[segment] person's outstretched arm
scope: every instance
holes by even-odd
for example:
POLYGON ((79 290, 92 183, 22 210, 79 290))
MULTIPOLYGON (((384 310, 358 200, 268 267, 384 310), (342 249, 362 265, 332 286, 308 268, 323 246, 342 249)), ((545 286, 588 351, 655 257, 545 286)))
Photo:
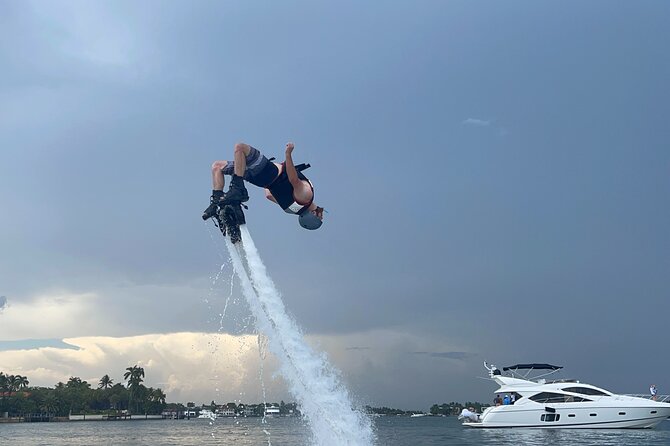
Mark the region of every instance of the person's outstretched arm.
POLYGON ((302 181, 298 176, 298 174, 292 159, 292 152, 294 148, 294 144, 290 142, 286 144, 285 159, 284 167, 286 171, 289 181, 293 187, 294 191, 293 190, 294 197, 298 203, 309 203, 313 198, 313 193, 311 188, 306 181, 302 181))
POLYGON ((294 148, 294 144, 290 142, 286 144, 285 155, 285 167, 289 182, 293 185, 294 189, 297 188, 302 187, 302 183, 299 178, 298 174, 292 159, 292 152, 294 148))

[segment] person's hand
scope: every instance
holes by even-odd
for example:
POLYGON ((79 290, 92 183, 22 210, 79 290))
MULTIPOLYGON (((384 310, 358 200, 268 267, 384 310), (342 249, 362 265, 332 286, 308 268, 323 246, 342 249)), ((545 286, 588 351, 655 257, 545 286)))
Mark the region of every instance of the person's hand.
POLYGON ((290 156, 294 148, 294 144, 292 142, 288 142, 286 145, 285 153, 290 156))

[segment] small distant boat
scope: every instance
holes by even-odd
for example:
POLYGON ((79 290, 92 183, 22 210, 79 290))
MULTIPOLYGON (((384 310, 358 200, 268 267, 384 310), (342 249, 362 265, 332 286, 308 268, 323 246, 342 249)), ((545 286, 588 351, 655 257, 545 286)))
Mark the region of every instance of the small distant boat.
POLYGON ((652 428, 670 416, 670 403, 657 401, 637 396, 615 394, 604 389, 574 380, 560 380, 548 381, 540 378, 556 372, 563 367, 546 364, 519 364, 503 368, 510 376, 504 376, 498 368, 485 362, 484 366, 489 372, 489 378, 500 386, 495 394, 506 394, 505 403, 487 408, 480 414, 473 413, 461 414, 464 426, 476 428, 508 428, 512 427, 537 428, 652 428), (546 372, 534 377, 528 377, 534 370, 546 372))
POLYGON ((208 419, 206 418, 212 419, 216 418, 216 414, 212 411, 208 409, 202 409, 198 417, 200 419, 208 419))
POLYGON ((414 413, 409 416, 411 417, 424 417, 428 415, 425 413, 414 413))

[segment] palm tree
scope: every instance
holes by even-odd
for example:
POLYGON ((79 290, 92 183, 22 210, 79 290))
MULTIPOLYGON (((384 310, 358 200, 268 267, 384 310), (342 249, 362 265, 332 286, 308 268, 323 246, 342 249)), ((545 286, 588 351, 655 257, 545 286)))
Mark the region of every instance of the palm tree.
POLYGON ((166 400, 166 394, 159 388, 155 389, 152 389, 150 396, 153 401, 158 403, 165 404, 166 400))
POLYGON ((49 394, 45 399, 43 403, 42 410, 43 410, 49 415, 53 415, 57 413, 58 407, 58 401, 54 394, 49 394))
POLYGON ((0 373, 0 392, 4 397, 4 393, 9 391, 9 380, 8 376, 1 372, 0 373))
POLYGON ((7 397, 11 398, 19 388, 26 387, 28 383, 27 378, 20 375, 6 375, 0 372, 0 399, 4 407, 5 398, 7 397))
POLYGON ((77 377, 70 377, 67 382, 66 387, 71 388, 76 388, 80 386, 81 386, 82 382, 81 378, 77 377))
POLYGON ((7 378, 7 387, 10 394, 16 390, 18 382, 15 375, 8 375, 7 378))
POLYGON ((5 396, 9 391, 9 381, 8 376, 1 372, 0 373, 0 404, 4 405, 4 402, 5 396))
POLYGON ((130 367, 126 368, 126 372, 124 374, 124 378, 127 382, 127 386, 130 391, 129 400, 129 408, 131 407, 131 403, 133 399, 134 395, 139 389, 139 387, 143 381, 143 377, 145 376, 143 368, 137 365, 130 367))
POLYGON ((16 389, 23 389, 27 387, 29 383, 28 378, 24 376, 18 375, 17 374, 14 378, 14 384, 16 389))
POLYGON ((112 386, 113 384, 113 380, 106 374, 100 379, 98 388, 102 388, 106 389, 112 386))
POLYGON ((145 376, 144 369, 136 365, 131 367, 126 368, 126 372, 124 374, 124 378, 128 383, 128 388, 135 388, 140 385, 143 381, 143 377, 145 376))

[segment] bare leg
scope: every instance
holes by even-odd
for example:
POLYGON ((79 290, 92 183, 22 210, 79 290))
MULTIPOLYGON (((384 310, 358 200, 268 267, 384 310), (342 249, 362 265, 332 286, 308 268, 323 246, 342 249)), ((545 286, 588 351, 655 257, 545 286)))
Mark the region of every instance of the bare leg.
POLYGON ((202 218, 206 220, 216 215, 219 206, 227 200, 223 197, 227 197, 228 203, 235 202, 241 203, 247 201, 249 198, 243 179, 246 171, 246 158, 250 153, 251 147, 243 143, 237 143, 234 148, 234 173, 228 193, 224 195, 223 191, 225 184, 223 170, 227 165, 228 161, 216 161, 211 165, 212 179, 212 194, 208 208, 204 212, 202 218))
POLYGON ((225 183, 224 177, 222 169, 226 167, 228 163, 227 161, 215 161, 212 165, 211 169, 212 169, 212 190, 222 191, 224 187, 225 183))
POLYGON ((210 200, 210 205, 205 210, 202 217, 204 221, 215 216, 218 209, 218 204, 224 195, 223 191, 224 185, 224 177, 222 169, 226 167, 228 163, 227 161, 216 161, 211 165, 212 179, 212 194, 210 200))
POLYGON ((250 152, 250 146, 246 144, 242 143, 236 143, 234 150, 234 157, 235 163, 234 170, 234 174, 240 177, 244 177, 246 169, 246 158, 250 152))
MULTIPOLYGON (((250 154, 251 148, 249 145, 242 143, 236 143, 234 150, 234 170, 228 191, 225 195, 223 203, 240 203, 248 201, 249 197, 244 183, 244 179, 246 168, 246 157, 250 154)), ((217 183, 217 185, 224 183, 217 183)))

